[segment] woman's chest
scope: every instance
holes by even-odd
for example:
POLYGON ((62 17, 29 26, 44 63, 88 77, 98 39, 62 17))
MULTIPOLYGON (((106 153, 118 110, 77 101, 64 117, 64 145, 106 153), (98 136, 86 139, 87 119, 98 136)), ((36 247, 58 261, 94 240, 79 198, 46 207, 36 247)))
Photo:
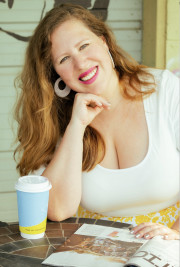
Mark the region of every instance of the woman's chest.
POLYGON ((99 124, 98 130, 101 134, 104 140, 106 148, 105 156, 101 162, 100 165, 106 168, 113 169, 123 169, 131 167, 139 164, 145 157, 148 151, 149 143, 149 138, 148 127, 146 119, 144 110, 142 105, 138 105, 138 107, 123 112, 115 113, 108 121, 104 121, 100 126, 99 124))

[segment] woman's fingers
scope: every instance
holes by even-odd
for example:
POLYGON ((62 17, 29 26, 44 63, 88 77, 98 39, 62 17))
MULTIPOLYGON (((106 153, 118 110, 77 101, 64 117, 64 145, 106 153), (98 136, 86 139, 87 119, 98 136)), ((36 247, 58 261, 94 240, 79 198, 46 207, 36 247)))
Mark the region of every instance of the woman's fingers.
POLYGON ((135 234, 147 227, 149 226, 149 227, 153 225, 154 225, 154 223, 148 222, 146 223, 142 223, 134 227, 131 231, 131 233, 135 234))
POLYGON ((144 224, 142 225, 138 225, 140 226, 133 231, 133 230, 130 232, 134 234, 136 238, 140 238, 145 237, 143 238, 149 239, 153 237, 155 233, 157 235, 158 235, 158 231, 160 227, 157 223, 157 226, 156 224, 152 225, 154 224, 147 225, 149 224, 145 225, 144 224), (153 231, 155 232, 152 232, 153 231))
POLYGON ((143 237, 146 239, 150 239, 154 237, 155 236, 160 235, 164 235, 166 232, 164 229, 159 226, 153 226, 155 227, 148 228, 146 232, 146 228, 142 234, 142 238, 143 237))
POLYGON ((94 108, 94 107, 98 106, 99 107, 108 108, 110 107, 110 103, 105 99, 99 96, 94 95, 90 94, 85 94, 85 96, 84 100, 86 101, 86 105, 94 108))
POLYGON ((109 109, 110 107, 110 103, 105 99, 103 97, 92 94, 78 93, 77 93, 74 100, 72 116, 72 120, 74 121, 78 120, 81 124, 85 126, 89 125, 96 116, 105 109, 109 109))
POLYGON ((151 223, 146 222, 148 223, 143 223, 135 227, 131 230, 131 233, 135 235, 136 238, 141 238, 150 239, 154 237, 155 236, 160 235, 164 237, 164 239, 169 240, 176 239, 180 239, 179 232, 175 230, 165 226, 161 224, 153 223, 149 222, 151 223))
POLYGON ((179 240, 180 238, 180 233, 178 231, 171 229, 171 232, 169 234, 165 234, 164 237, 165 240, 179 240))

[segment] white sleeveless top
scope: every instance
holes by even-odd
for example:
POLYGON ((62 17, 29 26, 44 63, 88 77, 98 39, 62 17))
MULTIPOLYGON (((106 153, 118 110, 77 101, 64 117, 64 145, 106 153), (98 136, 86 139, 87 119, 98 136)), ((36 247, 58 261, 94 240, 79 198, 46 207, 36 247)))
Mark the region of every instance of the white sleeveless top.
POLYGON ((83 172, 82 177, 82 196, 81 203, 82 207, 92 212, 96 212, 106 216, 113 216, 118 217, 133 216, 145 214, 158 211, 168 207, 174 204, 178 201, 179 187, 179 102, 179 79, 167 70, 164 71, 160 70, 148 69, 154 75, 157 86, 156 91, 150 97, 143 99, 146 119, 148 128, 149 138, 149 146, 147 154, 141 163, 135 166, 125 169, 108 169, 103 167, 98 164, 91 172, 83 172))

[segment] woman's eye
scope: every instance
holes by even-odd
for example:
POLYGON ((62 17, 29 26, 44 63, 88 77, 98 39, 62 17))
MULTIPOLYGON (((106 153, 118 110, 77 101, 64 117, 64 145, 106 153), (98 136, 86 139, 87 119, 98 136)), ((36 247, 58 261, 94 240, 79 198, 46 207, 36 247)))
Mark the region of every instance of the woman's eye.
POLYGON ((80 51, 81 50, 87 47, 89 44, 84 44, 80 47, 80 51))
POLYGON ((65 57, 60 60, 60 64, 66 61, 69 57, 70 56, 67 56, 65 57))

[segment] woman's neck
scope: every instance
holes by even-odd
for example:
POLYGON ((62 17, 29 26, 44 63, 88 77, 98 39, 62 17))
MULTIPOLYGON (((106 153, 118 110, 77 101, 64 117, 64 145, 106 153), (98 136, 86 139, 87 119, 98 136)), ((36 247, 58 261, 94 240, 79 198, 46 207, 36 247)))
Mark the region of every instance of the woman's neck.
POLYGON ((114 71, 108 87, 107 88, 106 92, 103 93, 102 96, 103 97, 111 104, 111 109, 117 108, 116 107, 124 98, 122 93, 123 91, 124 84, 124 80, 119 80, 119 77, 117 71, 114 71))

